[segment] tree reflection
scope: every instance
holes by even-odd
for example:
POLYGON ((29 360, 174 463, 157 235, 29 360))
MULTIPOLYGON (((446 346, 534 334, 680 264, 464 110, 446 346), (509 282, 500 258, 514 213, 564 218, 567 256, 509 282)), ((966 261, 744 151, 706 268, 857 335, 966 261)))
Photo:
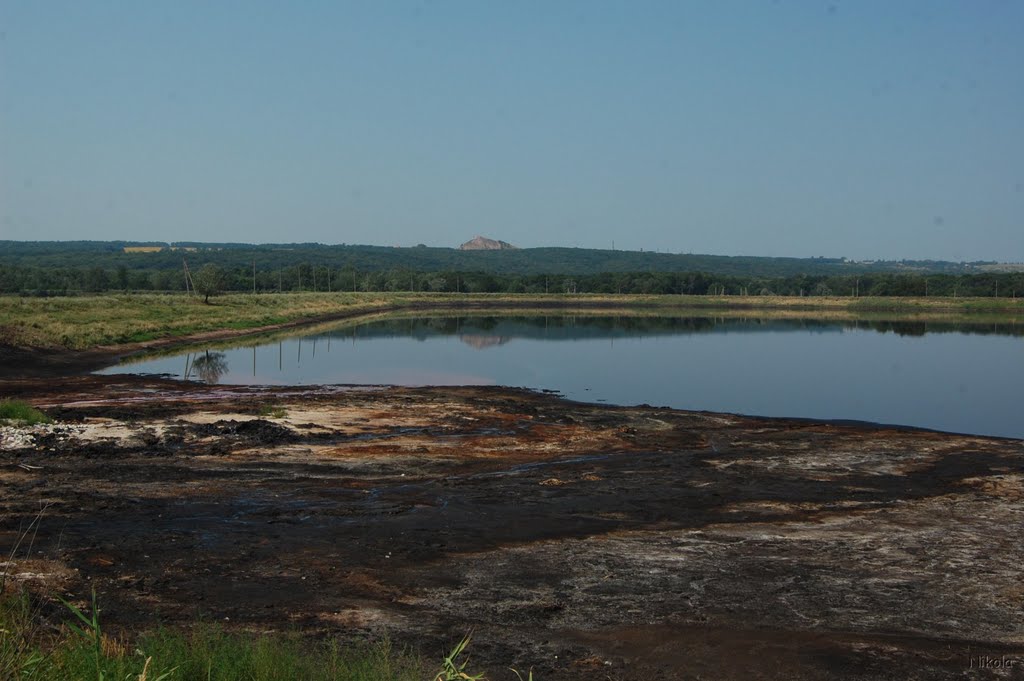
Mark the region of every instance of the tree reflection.
POLYGON ((218 383, 220 379, 228 370, 228 366, 225 353, 221 352, 211 352, 207 350, 204 355, 197 357, 192 364, 192 369, 201 380, 209 384, 214 384, 218 383))

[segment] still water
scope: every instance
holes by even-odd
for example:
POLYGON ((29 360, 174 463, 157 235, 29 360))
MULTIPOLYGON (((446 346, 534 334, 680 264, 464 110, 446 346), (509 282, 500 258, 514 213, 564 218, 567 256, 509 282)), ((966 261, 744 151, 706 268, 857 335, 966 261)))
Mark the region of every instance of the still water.
POLYGON ((757 415, 869 421, 924 427, 956 432, 1024 437, 1024 327, 1018 326, 791 320, 719 320, 707 318, 504 317, 473 316, 402 319, 310 331, 309 335, 251 341, 248 346, 195 352, 140 361, 107 369, 103 373, 159 373, 194 380, 235 384, 305 384, 504 385, 553 390, 575 400, 631 405, 640 404, 757 415))

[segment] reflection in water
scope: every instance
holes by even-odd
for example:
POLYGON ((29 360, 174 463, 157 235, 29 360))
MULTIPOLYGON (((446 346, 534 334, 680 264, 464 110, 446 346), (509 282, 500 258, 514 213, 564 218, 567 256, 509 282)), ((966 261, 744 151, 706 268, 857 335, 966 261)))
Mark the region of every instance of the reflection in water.
POLYGON ((500 346, 509 342, 511 338, 507 336, 494 336, 474 334, 461 334, 459 337, 462 342, 476 349, 481 350, 492 347, 500 346))
POLYGON ((221 352, 210 352, 208 349, 205 353, 194 358, 191 363, 191 372, 198 376, 201 380, 209 384, 214 384, 218 383, 220 379, 228 370, 228 365, 225 353, 221 352))
POLYGON ((926 321, 787 319, 698 317, 564 316, 466 316, 392 319, 354 327, 344 327, 318 334, 312 337, 339 337, 365 339, 407 337, 422 340, 439 336, 457 336, 469 345, 478 348, 502 345, 515 339, 568 340, 634 338, 652 336, 713 333, 758 333, 768 331, 804 331, 824 333, 840 333, 850 330, 862 330, 907 337, 920 337, 928 334, 947 333, 1024 336, 1024 324, 1016 323, 987 324, 926 321), (501 339, 495 343, 488 339, 501 339))

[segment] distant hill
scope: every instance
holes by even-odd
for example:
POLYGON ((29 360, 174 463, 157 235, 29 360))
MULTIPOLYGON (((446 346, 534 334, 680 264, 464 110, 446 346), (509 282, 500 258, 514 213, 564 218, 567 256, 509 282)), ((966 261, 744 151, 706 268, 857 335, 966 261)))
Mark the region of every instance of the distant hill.
POLYGON ((181 270, 184 257, 192 267, 211 262, 227 267, 252 267, 254 260, 259 271, 312 265, 365 272, 399 270, 427 272, 470 271, 519 276, 560 274, 576 276, 601 273, 646 272, 701 272, 711 275, 773 277, 808 275, 843 275, 875 273, 914 274, 976 274, 1000 268, 993 262, 959 263, 940 261, 854 261, 843 258, 806 258, 710 255, 554 247, 536 248, 516 248, 498 241, 499 249, 417 247, 392 247, 361 245, 326 245, 314 243, 264 244, 181 242, 171 243, 112 241, 29 242, 25 241, 0 241, 0 266, 40 267, 44 268, 81 267, 124 268, 131 270, 181 270), (154 246, 165 246, 160 250, 141 248, 154 246))
POLYGON ((474 238, 462 244, 458 249, 463 251, 476 250, 511 250, 517 248, 506 241, 495 240, 478 235, 474 238))
POLYGON ((472 249, 351 245, 289 244, 86 242, 30 242, 0 241, 0 294, 59 295, 66 293, 110 291, 184 291, 185 264, 192 272, 209 263, 222 267, 229 291, 396 291, 568 293, 601 293, 787 295, 848 295, 1015 296, 1024 290, 1024 272, 996 272, 996 262, 960 263, 933 261, 853 261, 843 258, 791 258, 659 253, 570 248, 501 248, 472 249))

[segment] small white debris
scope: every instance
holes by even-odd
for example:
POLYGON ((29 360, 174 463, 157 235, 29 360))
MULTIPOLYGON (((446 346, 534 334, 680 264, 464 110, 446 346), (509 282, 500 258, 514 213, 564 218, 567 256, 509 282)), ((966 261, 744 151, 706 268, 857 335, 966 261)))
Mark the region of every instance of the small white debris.
POLYGON ((32 425, 17 426, 11 425, 0 426, 0 450, 13 450, 33 448, 37 446, 37 437, 43 436, 54 435, 59 439, 67 439, 78 435, 85 429, 81 426, 62 424, 36 424, 32 425))

